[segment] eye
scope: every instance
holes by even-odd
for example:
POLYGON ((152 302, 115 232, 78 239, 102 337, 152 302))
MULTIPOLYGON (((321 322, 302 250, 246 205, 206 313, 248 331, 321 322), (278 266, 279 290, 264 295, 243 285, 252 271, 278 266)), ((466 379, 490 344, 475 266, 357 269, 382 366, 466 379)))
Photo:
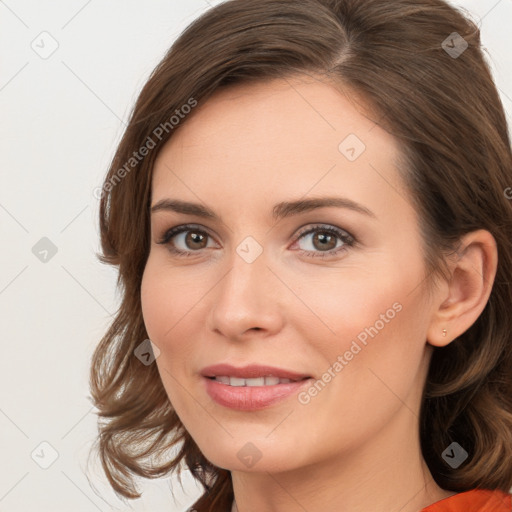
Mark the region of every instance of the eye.
POLYGON ((166 231, 163 236, 157 243, 168 245, 168 249, 174 254, 178 256, 190 256, 195 252, 208 248, 208 238, 211 238, 209 234, 204 230, 192 225, 180 225, 166 231))
POLYGON ((354 237, 347 232, 333 226, 318 225, 300 232, 295 243, 297 243, 302 240, 306 240, 299 252, 308 256, 319 257, 333 256, 355 245, 356 241, 354 237))
MULTIPOLYGON (((348 249, 356 244, 356 239, 347 232, 333 226, 319 225, 301 231, 297 237, 294 245, 298 244, 301 240, 307 241, 299 251, 302 254, 314 257, 322 257, 333 256, 348 249)), ((194 225, 180 225, 167 230, 162 237, 157 243, 167 245, 170 252, 179 257, 187 257, 199 252, 203 249, 212 248, 212 246, 208 246, 208 239, 212 237, 203 229, 194 225)))

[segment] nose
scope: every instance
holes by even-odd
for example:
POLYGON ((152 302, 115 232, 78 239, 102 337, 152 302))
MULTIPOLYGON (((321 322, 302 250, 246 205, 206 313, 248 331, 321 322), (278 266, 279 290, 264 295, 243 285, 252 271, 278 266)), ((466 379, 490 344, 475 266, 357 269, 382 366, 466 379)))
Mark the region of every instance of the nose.
POLYGON ((210 314, 208 318, 208 327, 213 331, 231 340, 240 340, 248 336, 254 336, 254 331, 262 331, 259 336, 266 337, 275 334, 282 328, 284 313, 280 297, 283 292, 283 286, 267 265, 267 261, 264 251, 256 260, 249 262, 240 257, 238 253, 234 253, 231 259, 232 266, 212 291, 210 314))

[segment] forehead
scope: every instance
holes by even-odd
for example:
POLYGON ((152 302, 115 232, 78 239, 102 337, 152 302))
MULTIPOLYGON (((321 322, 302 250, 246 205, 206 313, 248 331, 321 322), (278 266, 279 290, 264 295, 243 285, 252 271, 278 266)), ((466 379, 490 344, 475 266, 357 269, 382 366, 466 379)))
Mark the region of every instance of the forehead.
POLYGON ((318 144, 326 145, 335 144, 345 134, 353 133, 366 142, 375 144, 394 145, 395 141, 389 134, 377 126, 365 111, 369 110, 358 94, 352 91, 348 92, 340 87, 311 77, 275 79, 263 82, 236 85, 220 89, 205 101, 200 103, 184 120, 165 148, 169 148, 180 145, 185 146, 208 144, 215 146, 226 141, 227 137, 240 143, 256 136, 263 138, 268 146, 282 150, 286 149, 278 144, 284 140, 291 141, 295 136, 297 140, 308 139, 309 143, 307 147, 318 144))
POLYGON ((397 173, 396 160, 399 150, 396 140, 371 120, 363 104, 353 95, 344 95, 335 86, 309 78, 271 80, 264 83, 236 85, 218 91, 205 102, 199 104, 162 149, 155 164, 153 175, 153 198, 158 199, 169 193, 187 200, 207 199, 221 190, 224 198, 245 205, 252 204, 258 195, 277 200, 299 196, 339 192, 356 200, 364 196, 378 204, 393 199, 393 193, 405 195, 397 173))

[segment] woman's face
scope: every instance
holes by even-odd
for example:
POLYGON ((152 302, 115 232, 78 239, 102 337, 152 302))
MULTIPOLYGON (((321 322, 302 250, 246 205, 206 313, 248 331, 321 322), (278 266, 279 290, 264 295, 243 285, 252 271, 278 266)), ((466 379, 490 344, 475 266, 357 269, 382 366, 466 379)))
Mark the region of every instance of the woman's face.
POLYGON ((397 141, 354 108, 355 104, 326 83, 293 79, 232 87, 219 92, 198 106, 161 151, 154 168, 151 206, 160 205, 151 214, 151 248, 142 283, 142 309, 148 335, 161 352, 156 361, 167 394, 182 422, 209 461, 225 469, 249 471, 285 471, 364 450, 368 458, 386 456, 381 452, 407 436, 416 436, 421 395, 431 353, 426 338, 432 307, 427 298, 418 219, 396 170, 397 141), (190 226, 161 243, 171 227, 190 226), (170 202, 194 203, 195 207, 173 208, 170 202), (313 199, 320 203, 328 198, 334 202, 316 208, 313 199), (212 215, 201 215, 199 209, 207 209, 212 215))

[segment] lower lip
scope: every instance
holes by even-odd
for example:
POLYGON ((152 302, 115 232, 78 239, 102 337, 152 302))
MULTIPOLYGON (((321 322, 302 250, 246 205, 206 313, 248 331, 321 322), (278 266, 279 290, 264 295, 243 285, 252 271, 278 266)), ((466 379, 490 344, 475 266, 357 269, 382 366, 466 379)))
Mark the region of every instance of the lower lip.
POLYGON ((303 387, 310 383, 310 378, 295 382, 265 386, 230 386, 209 378, 204 377, 206 384, 206 390, 208 394, 214 401, 223 406, 233 409, 247 411, 259 410, 270 406, 287 398, 297 392, 303 387))

